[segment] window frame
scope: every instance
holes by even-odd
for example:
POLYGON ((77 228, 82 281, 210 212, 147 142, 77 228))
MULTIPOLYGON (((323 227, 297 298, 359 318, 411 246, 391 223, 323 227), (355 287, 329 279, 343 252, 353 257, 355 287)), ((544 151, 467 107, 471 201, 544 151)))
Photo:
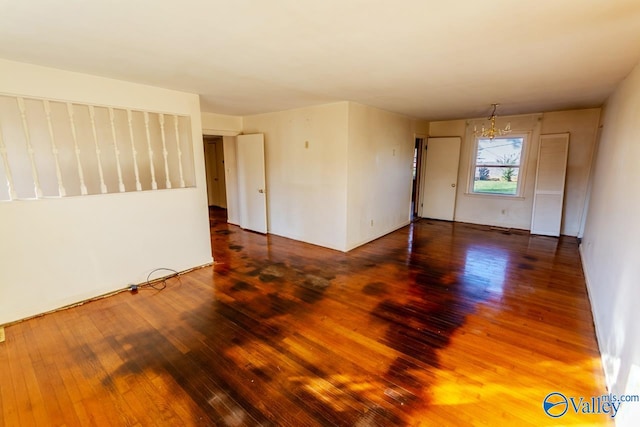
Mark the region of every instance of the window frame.
POLYGON ((531 137, 531 132, 513 132, 506 135, 497 137, 493 140, 502 139, 522 138, 523 140, 520 155, 520 161, 518 167, 518 179, 515 194, 511 194, 474 191, 475 174, 477 166, 477 162, 478 144, 480 139, 489 139, 478 136, 472 136, 473 142, 471 149, 469 167, 469 176, 467 188, 467 194, 475 196, 490 197, 523 198, 524 186, 525 186, 526 168, 531 137))

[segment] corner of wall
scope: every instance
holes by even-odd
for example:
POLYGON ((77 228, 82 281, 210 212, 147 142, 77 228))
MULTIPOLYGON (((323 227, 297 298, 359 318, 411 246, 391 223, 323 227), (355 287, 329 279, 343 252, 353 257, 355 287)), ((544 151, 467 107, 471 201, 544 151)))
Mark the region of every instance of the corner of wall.
MULTIPOLYGON (((606 361, 603 355, 603 334, 599 327, 600 323, 597 318, 597 314, 593 309, 595 306, 593 296, 595 291, 593 285, 593 283, 590 278, 590 273, 585 260, 584 246, 581 242, 579 246, 579 252, 581 265, 583 273, 585 279, 586 289, 594 322, 594 328, 596 336, 596 340, 598 347, 598 351, 600 355, 600 359, 603 367, 605 366, 606 361)), ((610 378, 607 375, 606 369, 603 369, 608 390, 611 390, 610 378)))
POLYGON ((406 225, 410 214, 411 182, 411 163, 413 158, 415 121, 409 117, 349 101, 348 110, 347 174, 347 210, 346 249, 350 250, 406 225))

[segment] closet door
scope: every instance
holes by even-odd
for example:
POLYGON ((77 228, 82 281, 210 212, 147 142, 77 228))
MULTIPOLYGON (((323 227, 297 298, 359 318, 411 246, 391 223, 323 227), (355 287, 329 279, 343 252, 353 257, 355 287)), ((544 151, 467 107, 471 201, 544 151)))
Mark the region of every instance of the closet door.
POLYGON ((550 236, 560 236, 567 162, 569 142, 569 133, 562 134, 555 134, 541 135, 539 144, 538 159, 531 228, 531 233, 550 236))

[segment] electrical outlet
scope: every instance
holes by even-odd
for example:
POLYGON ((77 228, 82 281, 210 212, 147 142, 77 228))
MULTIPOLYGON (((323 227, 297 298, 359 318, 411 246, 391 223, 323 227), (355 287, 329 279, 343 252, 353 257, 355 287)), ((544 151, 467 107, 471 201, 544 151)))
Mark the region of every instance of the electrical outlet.
POLYGON ((5 341, 5 332, 4 327, 0 327, 0 343, 5 341))

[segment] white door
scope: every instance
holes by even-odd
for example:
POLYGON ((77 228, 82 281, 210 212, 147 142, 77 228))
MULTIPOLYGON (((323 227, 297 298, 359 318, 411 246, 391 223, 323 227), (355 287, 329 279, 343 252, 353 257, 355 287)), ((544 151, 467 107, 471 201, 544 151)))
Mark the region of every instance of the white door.
POLYGON ((448 137, 446 138, 428 138, 425 152, 426 156, 424 173, 421 185, 421 206, 420 217, 452 221, 454 218, 461 139, 457 137, 448 137))
POLYGON ((251 134, 249 135, 238 135, 237 140, 237 165, 240 226, 245 229, 267 234, 266 197, 264 147, 264 134, 251 134))
POLYGON ((540 138, 532 217, 531 233, 550 236, 560 236, 567 162, 569 141, 569 133, 557 134, 541 135, 540 138))

